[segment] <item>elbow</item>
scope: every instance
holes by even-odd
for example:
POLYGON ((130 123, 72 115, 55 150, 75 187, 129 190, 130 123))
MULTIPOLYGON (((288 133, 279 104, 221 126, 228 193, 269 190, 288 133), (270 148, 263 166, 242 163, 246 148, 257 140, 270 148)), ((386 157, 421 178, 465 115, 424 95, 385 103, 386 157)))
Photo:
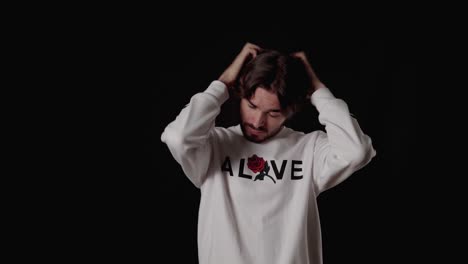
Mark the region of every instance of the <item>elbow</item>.
POLYGON ((361 167, 370 162, 370 161, 376 154, 376 152, 371 143, 367 143, 369 144, 364 144, 360 145, 353 150, 352 157, 349 162, 355 167, 361 167))
POLYGON ((166 128, 164 132, 161 137, 162 141, 167 144, 169 148, 176 150, 182 153, 186 153, 189 149, 198 148, 204 145, 206 141, 204 136, 194 137, 196 136, 190 135, 185 129, 180 129, 166 128))
POLYGON ((185 145, 184 142, 184 136, 180 133, 172 129, 168 128, 166 128, 162 134, 161 137, 161 141, 166 144, 167 144, 169 148, 174 149, 180 149, 185 145))

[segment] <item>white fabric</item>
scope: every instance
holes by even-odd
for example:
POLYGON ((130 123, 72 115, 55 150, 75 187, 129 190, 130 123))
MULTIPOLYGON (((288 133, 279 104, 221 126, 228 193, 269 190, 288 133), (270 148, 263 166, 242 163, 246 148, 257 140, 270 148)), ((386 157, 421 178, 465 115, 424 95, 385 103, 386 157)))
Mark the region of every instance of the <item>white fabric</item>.
POLYGON ((318 110, 320 123, 325 125, 326 133, 320 130, 305 134, 285 127, 275 136, 262 143, 254 143, 244 139, 240 125, 227 128, 215 127, 215 119, 220 112, 220 107, 229 97, 226 85, 219 81, 213 81, 204 92, 196 94, 172 123, 168 124, 160 139, 167 144, 170 151, 194 185, 202 191, 199 211, 198 236, 199 264, 293 264, 322 263, 321 233, 316 198, 322 192, 340 183, 353 173, 367 164, 376 154, 369 137, 362 132, 356 120, 349 112, 347 104, 343 100, 335 98, 328 88, 323 87, 314 92, 311 97, 311 102, 318 110), (264 160, 264 168, 268 167, 267 176, 260 177, 262 172, 254 172, 249 160, 255 156, 264 160))

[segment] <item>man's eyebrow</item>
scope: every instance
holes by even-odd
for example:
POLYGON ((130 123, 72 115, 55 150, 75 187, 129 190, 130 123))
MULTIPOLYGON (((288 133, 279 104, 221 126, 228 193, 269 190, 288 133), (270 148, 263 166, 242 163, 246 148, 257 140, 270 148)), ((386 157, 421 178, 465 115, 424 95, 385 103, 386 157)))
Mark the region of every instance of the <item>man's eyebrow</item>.
MULTIPOLYGON (((266 112, 276 112, 280 113, 281 111, 281 109, 271 109, 266 112)), ((255 107, 257 107, 255 104, 250 101, 250 99, 247 99, 247 100, 249 103, 250 104, 255 107)))

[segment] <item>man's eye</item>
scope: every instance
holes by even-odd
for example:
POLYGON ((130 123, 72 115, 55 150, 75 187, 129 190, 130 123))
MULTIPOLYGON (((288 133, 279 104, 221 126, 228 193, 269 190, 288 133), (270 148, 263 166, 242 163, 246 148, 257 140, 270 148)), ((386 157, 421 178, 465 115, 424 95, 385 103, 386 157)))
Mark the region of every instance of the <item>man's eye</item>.
POLYGON ((249 107, 253 109, 255 108, 255 106, 250 104, 248 104, 249 107))
POLYGON ((280 116, 280 114, 276 113, 270 113, 269 115, 274 118, 276 118, 280 116))

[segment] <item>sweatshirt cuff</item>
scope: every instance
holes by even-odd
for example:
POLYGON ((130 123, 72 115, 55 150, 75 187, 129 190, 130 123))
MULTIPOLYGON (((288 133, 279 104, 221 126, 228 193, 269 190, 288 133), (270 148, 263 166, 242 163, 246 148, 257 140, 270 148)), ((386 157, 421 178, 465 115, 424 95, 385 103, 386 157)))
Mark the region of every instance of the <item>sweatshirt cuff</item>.
POLYGON ((323 87, 321 88, 320 88, 313 93, 311 97, 311 103, 318 109, 327 102, 331 99, 335 99, 335 97, 328 87, 323 87))
POLYGON ((208 88, 204 91, 216 97, 220 102, 220 103, 224 103, 229 97, 229 93, 226 85, 222 82, 218 80, 213 80, 215 81, 212 81, 208 88))

